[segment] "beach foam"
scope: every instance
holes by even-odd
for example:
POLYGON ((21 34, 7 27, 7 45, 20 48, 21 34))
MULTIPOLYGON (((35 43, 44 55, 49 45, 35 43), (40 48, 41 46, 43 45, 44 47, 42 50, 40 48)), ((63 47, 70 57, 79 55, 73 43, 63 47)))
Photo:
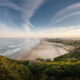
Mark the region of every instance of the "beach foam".
POLYGON ((14 54, 16 54, 21 51, 24 50, 28 51, 29 50, 35 46, 39 43, 39 39, 25 39, 15 38, 11 39, 8 38, 4 39, 0 39, 0 55, 8 56, 14 54))

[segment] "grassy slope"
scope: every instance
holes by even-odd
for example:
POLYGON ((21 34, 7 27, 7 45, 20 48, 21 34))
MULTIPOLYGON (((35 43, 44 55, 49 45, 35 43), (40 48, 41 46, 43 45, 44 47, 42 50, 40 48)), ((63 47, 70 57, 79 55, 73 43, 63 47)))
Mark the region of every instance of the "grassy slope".
POLYGON ((0 56, 0 80, 24 80, 29 79, 28 75, 30 75, 30 70, 29 72, 27 65, 26 68, 23 64, 22 66, 22 62, 17 61, 6 58, 7 57, 0 56))
POLYGON ((57 61, 53 62, 39 62, 33 63, 35 62, 31 63, 30 61, 30 63, 27 61, 16 61, 8 59, 4 57, 0 56, 0 80, 80 80, 80 74, 79 76, 80 72, 80 61, 72 62, 67 62, 61 61, 59 62, 60 61, 55 62, 57 61))

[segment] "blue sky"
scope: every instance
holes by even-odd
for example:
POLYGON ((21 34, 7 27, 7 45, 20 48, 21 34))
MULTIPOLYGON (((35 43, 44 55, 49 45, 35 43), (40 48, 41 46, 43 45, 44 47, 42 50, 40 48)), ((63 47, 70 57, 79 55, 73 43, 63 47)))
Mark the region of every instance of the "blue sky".
POLYGON ((55 30, 60 31, 60 33, 61 35, 64 31, 63 32, 63 28, 65 28, 65 30, 71 29, 70 33, 73 34, 73 32, 77 32, 76 31, 78 32, 77 34, 79 34, 79 32, 78 29, 79 31, 80 30, 79 26, 80 24, 80 0, 0 0, 0 31, 1 29, 0 34, 2 35, 5 35, 7 33, 10 34, 12 33, 11 32, 19 32, 19 34, 22 34, 24 32, 29 33, 36 32, 40 34, 41 33, 51 33, 56 34, 58 35, 59 33, 54 32, 57 31, 55 30), (77 30, 73 30, 72 28, 76 28, 77 30), (5 31, 6 33, 4 34, 4 33, 5 31), (9 32, 10 29, 10 32, 10 33, 9 32))
POLYGON ((39 27, 37 26, 42 27, 43 27, 48 25, 55 14, 62 9, 66 7, 75 3, 79 2, 80 0, 47 0, 49 1, 45 2, 46 3, 39 8, 31 19, 31 23, 34 25, 36 26, 34 27, 39 27))

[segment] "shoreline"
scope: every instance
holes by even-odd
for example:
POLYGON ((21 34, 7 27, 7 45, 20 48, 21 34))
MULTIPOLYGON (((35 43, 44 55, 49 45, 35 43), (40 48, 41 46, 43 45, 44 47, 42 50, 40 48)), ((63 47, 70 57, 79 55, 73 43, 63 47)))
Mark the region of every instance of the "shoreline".
MULTIPOLYGON (((16 59, 16 60, 36 60, 37 58, 42 58, 42 59, 50 59, 53 60, 55 58, 59 56, 66 54, 69 52, 65 50, 63 46, 61 48, 60 45, 58 46, 58 44, 54 44, 45 40, 41 40, 40 43, 36 45, 35 47, 32 48, 31 50, 28 51, 28 52, 23 52, 24 53, 16 54, 16 55, 13 55, 11 57, 13 57, 13 59, 16 59), (57 46, 56 45, 57 45, 57 46), (14 56, 14 57, 13 56, 14 56)), ((66 48, 67 48, 67 45, 66 48)))
POLYGON ((24 59, 23 58, 25 54, 26 56, 29 55, 29 54, 34 48, 35 50, 35 46, 36 47, 42 42, 40 41, 41 42, 37 44, 33 47, 28 50, 24 50, 26 49, 19 51, 17 54, 17 52, 14 54, 9 55, 8 57, 16 60, 26 60, 24 59))

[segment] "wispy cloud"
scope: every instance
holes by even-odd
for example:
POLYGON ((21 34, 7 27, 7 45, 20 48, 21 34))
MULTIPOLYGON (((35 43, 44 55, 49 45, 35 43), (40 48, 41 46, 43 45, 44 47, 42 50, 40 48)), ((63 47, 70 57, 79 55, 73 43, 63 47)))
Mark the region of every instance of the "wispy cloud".
POLYGON ((69 26, 63 27, 65 26, 59 27, 57 27, 57 26, 53 28, 43 29, 39 31, 38 29, 38 33, 37 31, 35 31, 35 35, 37 33, 37 35, 40 35, 40 39, 42 37, 43 38, 44 37, 49 38, 53 38, 57 37, 55 38, 59 37, 70 38, 68 37, 72 38, 79 37, 80 39, 80 25, 76 25, 78 26, 69 26))
POLYGON ((46 0, 19 0, 23 2, 21 3, 20 4, 20 5, 16 3, 12 2, 12 0, 6 0, 8 1, 4 0, 3 1, 1 0, 0 1, 0 6, 5 6, 13 9, 18 10, 24 13, 27 18, 27 19, 32 17, 35 12, 46 0))
POLYGON ((3 24, 0 24, 0 26, 3 26, 1 27, 0 28, 0 37, 20 37, 33 38, 62 38, 60 37, 65 38, 78 38, 79 37, 80 39, 80 25, 75 26, 71 26, 63 27, 65 26, 60 27, 56 27, 47 29, 43 29, 35 31, 36 32, 31 32, 30 29, 26 29, 30 31, 24 32, 25 31, 21 32, 23 31, 18 28, 15 29, 10 27, 11 26, 7 26, 3 24))
POLYGON ((54 21, 54 23, 59 22, 69 17, 77 14, 80 15, 80 2, 73 4, 68 6, 56 13, 53 17, 53 19, 52 19, 50 24, 52 24, 54 21))
POLYGON ((18 28, 13 28, 10 26, 8 26, 4 24, 0 24, 0 37, 26 37, 26 32, 25 32, 18 28))
MULTIPOLYGON (((12 1, 14 0, 0 0, 0 7, 5 7, 18 11, 20 11, 22 14, 21 18, 22 17, 24 21, 22 26, 23 28, 26 32, 31 32, 31 28, 35 27, 30 23, 31 16, 32 17, 36 11, 46 0, 22 0, 18 1, 21 3, 18 4, 14 2, 12 1)), ((9 17, 10 21, 12 21, 13 23, 12 17, 7 15, 10 15, 8 13, 4 14, 8 17, 9 17)), ((0 27, 1 29, 1 24, 0 27)), ((16 15, 12 15, 14 16, 16 15)), ((16 18, 15 16, 14 19, 15 18, 16 18)), ((17 18, 18 18, 19 17, 17 17, 17 18)), ((4 22, 4 24, 5 24, 5 23, 4 22)), ((6 26, 7 28, 7 25, 6 26)), ((6 29, 6 28, 5 27, 5 29, 6 29)))

